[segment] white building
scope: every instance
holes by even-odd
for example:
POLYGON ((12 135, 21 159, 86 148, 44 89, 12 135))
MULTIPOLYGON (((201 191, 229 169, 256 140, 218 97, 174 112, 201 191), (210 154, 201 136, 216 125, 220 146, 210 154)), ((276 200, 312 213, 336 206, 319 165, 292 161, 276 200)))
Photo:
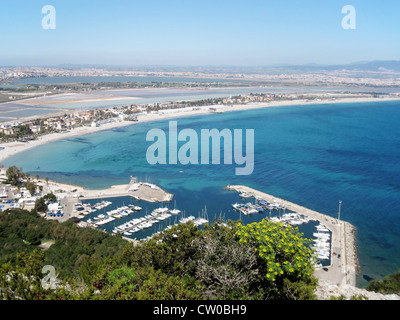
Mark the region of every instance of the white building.
POLYGON ((48 206, 48 210, 50 211, 54 211, 52 212, 64 209, 61 207, 63 206, 60 206, 59 202, 55 202, 53 203, 49 203, 48 206))

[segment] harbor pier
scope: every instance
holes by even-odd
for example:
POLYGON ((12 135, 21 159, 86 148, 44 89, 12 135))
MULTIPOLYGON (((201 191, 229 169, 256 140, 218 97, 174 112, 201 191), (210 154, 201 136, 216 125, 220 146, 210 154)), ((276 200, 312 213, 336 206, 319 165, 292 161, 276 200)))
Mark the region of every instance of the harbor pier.
POLYGON ((131 178, 130 184, 124 185, 119 185, 113 186, 107 189, 99 190, 92 190, 84 189, 80 190, 79 195, 80 200, 87 200, 109 198, 121 197, 130 196, 137 200, 141 200, 154 203, 157 202, 169 202, 173 200, 173 195, 165 191, 159 187, 153 184, 144 182, 136 182, 136 178, 131 178))
POLYGON ((358 260, 356 251, 355 234, 355 227, 346 221, 336 219, 332 217, 309 209, 285 200, 251 188, 246 186, 238 185, 229 185, 224 189, 250 194, 254 196, 259 197, 266 201, 279 203, 287 209, 318 221, 326 227, 330 231, 332 236, 331 241, 330 265, 324 268, 319 268, 315 270, 315 276, 319 279, 328 281, 340 285, 349 285, 356 286, 356 276, 358 269, 358 260))
POLYGON ((43 194, 47 194, 51 193, 55 194, 60 204, 63 208, 63 216, 51 218, 48 215, 47 218, 51 219, 55 219, 61 222, 66 221, 71 218, 82 218, 81 212, 76 210, 76 204, 77 204, 84 200, 91 200, 124 197, 132 197, 137 200, 141 200, 153 203, 160 202, 160 203, 172 201, 174 196, 173 194, 167 192, 156 185, 144 182, 137 182, 135 178, 131 178, 130 183, 125 185, 116 185, 106 189, 96 190, 87 189, 81 186, 74 185, 52 181, 46 182, 42 181, 38 183, 43 187, 43 194))

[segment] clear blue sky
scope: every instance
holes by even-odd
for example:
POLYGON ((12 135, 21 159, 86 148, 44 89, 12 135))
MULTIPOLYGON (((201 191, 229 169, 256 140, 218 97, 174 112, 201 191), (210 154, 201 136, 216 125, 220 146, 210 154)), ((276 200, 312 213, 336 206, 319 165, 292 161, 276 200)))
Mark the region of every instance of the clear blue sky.
POLYGON ((165 0, 115 0, 111 1, 97 0, 0 0, 0 65, 49 65, 67 63, 81 64, 148 65, 259 65, 316 63, 323 64, 337 64, 371 60, 400 60, 400 0, 375 1, 367 0, 165 0), (343 16, 342 7, 349 4, 356 8, 357 30, 343 30, 341 23, 343 16), (41 12, 43 6, 49 4, 56 8, 56 30, 44 30, 41 23, 44 16, 41 12))

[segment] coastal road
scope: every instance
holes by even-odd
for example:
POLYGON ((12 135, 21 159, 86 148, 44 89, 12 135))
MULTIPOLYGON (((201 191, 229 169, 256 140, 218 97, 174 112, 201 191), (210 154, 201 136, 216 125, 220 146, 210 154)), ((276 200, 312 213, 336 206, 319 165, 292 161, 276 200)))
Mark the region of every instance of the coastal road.
POLYGON ((75 204, 77 201, 77 199, 75 198, 66 197, 60 200, 60 204, 63 205, 63 210, 64 216, 56 219, 60 221, 60 222, 64 222, 75 216, 79 215, 77 214, 74 215, 75 204))

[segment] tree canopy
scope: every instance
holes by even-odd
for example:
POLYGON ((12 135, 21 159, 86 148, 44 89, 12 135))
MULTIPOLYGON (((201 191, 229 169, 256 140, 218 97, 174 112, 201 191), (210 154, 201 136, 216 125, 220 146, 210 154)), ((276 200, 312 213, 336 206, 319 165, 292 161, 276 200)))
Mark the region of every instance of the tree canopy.
POLYGON ((8 180, 8 181, 11 185, 18 186, 20 182, 21 179, 25 176, 23 172, 22 173, 22 169, 15 166, 10 166, 6 171, 6 176, 8 180))
POLYGON ((200 229, 192 223, 181 224, 156 235, 148 241, 142 241, 135 245, 118 235, 112 235, 95 229, 79 227, 71 221, 63 223, 48 220, 23 210, 13 210, 0 213, 0 285, 3 289, 3 299, 83 299, 102 300, 127 299, 131 300, 204 299, 218 300, 223 299, 314 299, 315 280, 309 260, 311 253, 307 246, 307 242, 296 229, 265 221, 245 226, 233 221, 223 224, 217 222, 200 229), (45 275, 40 271, 46 266, 53 266, 56 272, 57 289, 43 289, 40 284, 45 275), (54 244, 47 249, 39 251, 37 245, 50 239, 54 244))

